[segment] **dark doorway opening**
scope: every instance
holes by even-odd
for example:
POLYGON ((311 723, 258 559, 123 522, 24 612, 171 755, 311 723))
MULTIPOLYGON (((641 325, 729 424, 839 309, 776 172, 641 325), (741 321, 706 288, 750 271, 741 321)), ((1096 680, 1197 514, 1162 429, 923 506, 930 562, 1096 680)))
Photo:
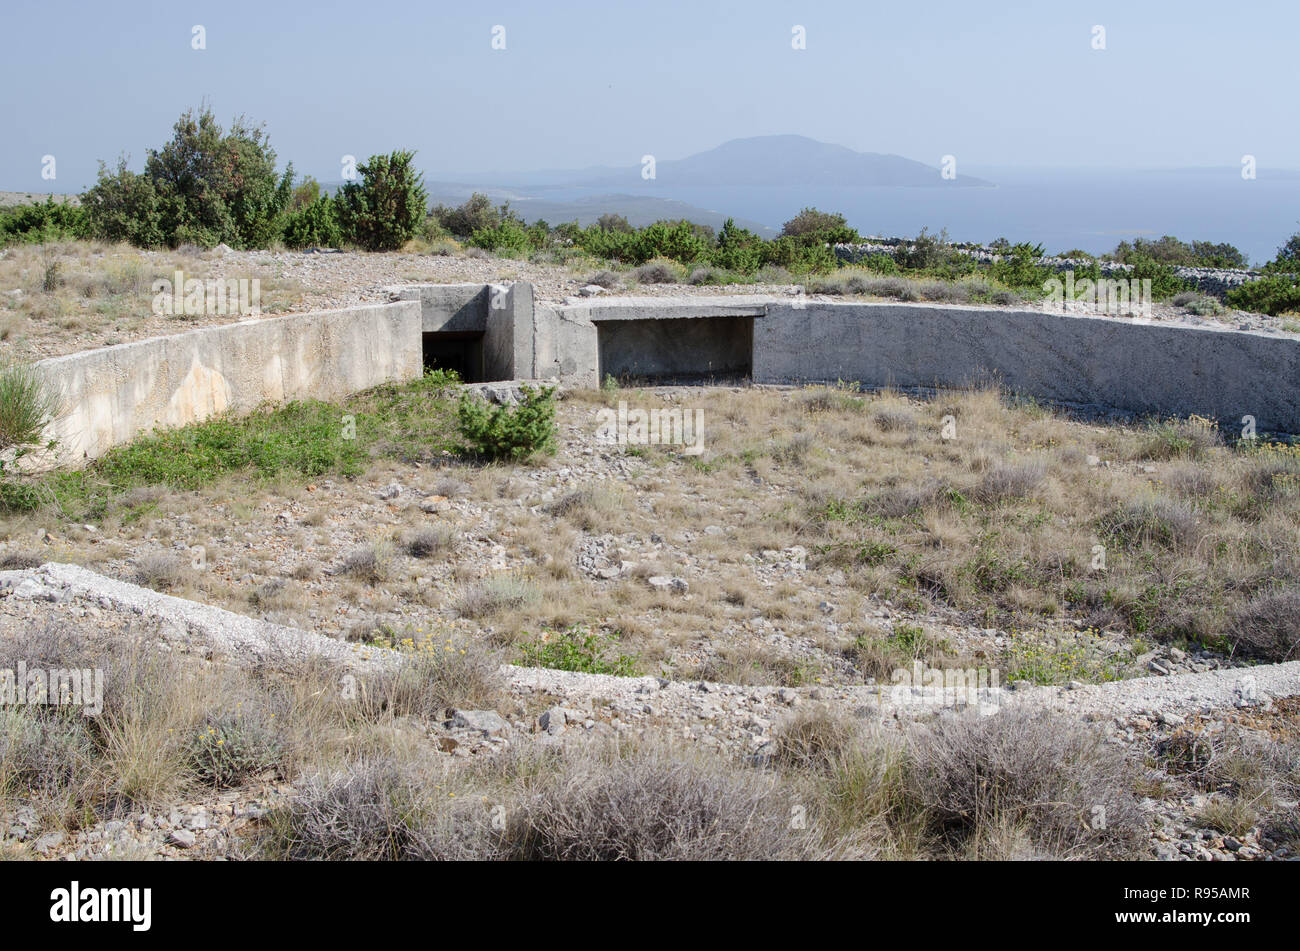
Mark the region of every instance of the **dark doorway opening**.
POLYGON ((423 354, 423 364, 425 371, 434 370, 455 371, 464 382, 483 382, 484 374, 483 345, 483 332, 427 332, 422 334, 423 354))

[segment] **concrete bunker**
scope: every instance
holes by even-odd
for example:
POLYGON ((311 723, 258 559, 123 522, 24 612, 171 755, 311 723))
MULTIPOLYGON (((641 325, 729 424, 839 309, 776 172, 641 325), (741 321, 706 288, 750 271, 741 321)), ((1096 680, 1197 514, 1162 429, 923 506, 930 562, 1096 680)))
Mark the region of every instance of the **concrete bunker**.
POLYGON ((497 285, 467 284, 424 284, 389 288, 394 299, 419 302, 421 317, 420 348, 424 370, 454 370, 464 382, 489 382, 531 376, 533 302, 531 285, 523 282, 497 285))
POLYGON ((1249 415, 1260 433, 1300 434, 1300 338, 1287 334, 1119 320, 1099 316, 933 304, 806 300, 745 295, 601 299, 534 305, 531 284, 410 285, 391 288, 392 302, 213 326, 46 359, 37 365, 61 382, 66 413, 47 429, 67 460, 88 460, 159 426, 181 426, 220 412, 246 412, 265 402, 307 398, 334 400, 380 384, 418 378, 426 367, 455 370, 467 381, 548 380, 583 387, 598 387, 605 375, 658 382, 728 382, 746 378, 758 385, 797 385, 844 380, 870 387, 960 388, 994 378, 1007 390, 1058 404, 1134 415, 1210 417, 1234 432, 1249 415))
POLYGON ((754 316, 727 316, 596 320, 598 376, 602 380, 608 375, 620 380, 682 383, 751 378, 753 373, 754 316))
POLYGON ((479 331, 422 332, 423 369, 427 372, 431 370, 455 371, 465 383, 485 382, 483 332, 479 331))

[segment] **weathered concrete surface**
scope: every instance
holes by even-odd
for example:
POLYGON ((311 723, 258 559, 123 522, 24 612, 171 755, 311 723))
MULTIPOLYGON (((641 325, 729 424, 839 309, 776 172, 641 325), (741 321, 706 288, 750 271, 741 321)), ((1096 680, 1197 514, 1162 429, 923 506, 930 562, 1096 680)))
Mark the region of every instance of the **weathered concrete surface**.
POLYGON ((183 426, 222 412, 248 412, 263 403, 305 398, 332 400, 387 382, 418 378, 422 370, 419 304, 400 302, 239 322, 49 359, 38 364, 63 390, 63 412, 45 435, 58 440, 57 461, 62 464, 74 464, 98 457, 111 448, 159 427, 183 426))
POLYGON ((1101 317, 918 304, 808 303, 801 307, 781 301, 768 305, 766 318, 755 321, 753 380, 760 383, 854 380, 870 386, 962 386, 995 379, 1013 391, 1047 400, 1145 414, 1211 417, 1240 426, 1242 416, 1253 416, 1259 430, 1300 433, 1300 338, 1235 331, 1161 325, 1101 317))
POLYGON ((385 288, 394 300, 415 301, 421 305, 422 332, 484 332, 487 328, 486 321, 491 285, 462 283, 458 284, 417 284, 396 286, 385 288))
POLYGON ((35 569, 20 571, 0 571, 0 592, 21 600, 82 601, 107 609, 126 610, 141 617, 162 622, 162 632, 169 642, 190 648, 201 647, 206 652, 215 651, 236 663, 260 666, 321 658, 353 668, 372 669, 398 664, 399 656, 393 651, 346 642, 315 633, 263 621, 100 575, 77 565, 49 562, 35 569))
POLYGON ((588 322, 733 316, 740 317, 762 317, 777 300, 771 297, 756 295, 726 295, 728 296, 666 297, 639 297, 598 298, 586 303, 571 305, 561 308, 565 314, 575 320, 588 322))
POLYGON ((1073 315, 927 304, 820 302, 747 296, 607 299, 560 307, 536 306, 530 284, 415 285, 393 291, 404 299, 393 303, 248 321, 54 358, 38 364, 63 387, 65 412, 46 434, 61 443, 57 459, 35 459, 37 465, 81 463, 158 426, 181 426, 213 415, 296 398, 336 399, 385 382, 414 378, 422 372, 422 333, 482 334, 484 379, 555 379, 576 386, 597 386, 605 372, 650 376, 726 375, 749 368, 756 383, 797 383, 844 380, 871 386, 958 387, 990 381, 1039 399, 1137 414, 1207 416, 1236 429, 1250 415, 1259 430, 1300 434, 1300 337, 1073 315))
POLYGON ((534 356, 534 306, 532 285, 526 282, 516 282, 509 285, 489 285, 484 342, 484 371, 486 380, 506 380, 518 378, 531 378, 535 375, 534 356))
POLYGON ((692 318, 678 317, 663 319, 617 320, 598 323, 598 376, 635 377, 711 378, 750 374, 753 348, 753 326, 756 318, 745 316, 710 316, 692 318))
MULTIPOLYGON (((671 298, 610 298, 553 308, 538 306, 534 314, 534 372, 538 378, 559 378, 578 386, 598 386, 605 372, 622 373, 625 365, 635 364, 643 368, 632 372, 649 375, 676 374, 682 366, 686 375, 707 373, 710 356, 703 348, 692 354, 692 348, 703 346, 726 364, 740 363, 735 346, 720 349, 722 342, 717 336, 718 325, 706 321, 693 325, 679 323, 660 333, 648 328, 640 331, 641 352, 623 351, 637 339, 637 331, 604 333, 604 339, 611 342, 609 368, 602 367, 600 324, 612 328, 616 322, 680 321, 711 317, 762 318, 773 298, 754 295, 671 298), (702 337, 683 333, 688 327, 702 337)), ((744 347, 752 350, 752 344, 746 340, 744 347)))
POLYGON ((562 378, 578 386, 593 387, 599 384, 599 370, 597 327, 589 319, 571 314, 569 308, 555 308, 539 305, 534 312, 534 365, 537 378, 562 378))

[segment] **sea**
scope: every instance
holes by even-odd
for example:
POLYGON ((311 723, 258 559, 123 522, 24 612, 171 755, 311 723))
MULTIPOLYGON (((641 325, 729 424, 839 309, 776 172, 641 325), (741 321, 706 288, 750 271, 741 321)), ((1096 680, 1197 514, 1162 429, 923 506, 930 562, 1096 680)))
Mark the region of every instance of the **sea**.
MULTIPOLYGON (((619 190, 680 200, 706 209, 753 220, 777 229, 804 206, 842 213, 861 234, 888 237, 912 237, 926 227, 933 233, 945 228, 953 241, 987 243, 997 238, 1043 244, 1049 255, 1080 248, 1096 255, 1114 249, 1119 241, 1173 235, 1185 241, 1202 240, 1235 245, 1254 265, 1270 261, 1289 236, 1300 231, 1300 173, 1260 170, 1256 178, 1244 178, 1241 168, 1115 171, 1052 169, 971 168, 969 174, 994 182, 994 187, 823 187, 798 184, 755 187, 676 187, 662 179, 619 190)), ((546 198, 576 197, 592 189, 547 190, 546 198)))

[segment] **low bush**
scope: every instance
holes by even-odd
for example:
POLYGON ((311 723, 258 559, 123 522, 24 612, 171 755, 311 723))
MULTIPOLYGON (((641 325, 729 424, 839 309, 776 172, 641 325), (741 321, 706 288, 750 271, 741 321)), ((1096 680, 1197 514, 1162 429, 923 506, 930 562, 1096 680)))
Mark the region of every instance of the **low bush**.
POLYGON ((650 262, 639 267, 633 272, 635 278, 639 283, 652 284, 680 283, 681 278, 673 262, 664 260, 650 262))
POLYGON ((575 625, 562 632, 543 632, 535 642, 523 645, 522 660, 523 665, 595 674, 608 674, 618 676, 633 676, 637 656, 617 653, 618 637, 593 632, 581 625, 575 625))
POLYGON ((54 421, 61 404, 61 396, 56 384, 48 378, 42 370, 30 365, 0 358, 0 479, 4 478, 7 465, 40 447, 42 435, 49 424, 54 421))
POLYGON ((932 727, 915 729, 909 738, 907 794, 910 807, 923 815, 930 834, 967 854, 977 854, 1012 829, 1024 836, 1039 854, 1059 858, 1119 857, 1138 854, 1146 833, 1143 812, 1133 793, 1133 772, 1121 752, 1108 745, 1101 734, 1068 717, 1048 717, 1015 710, 1003 710, 991 717, 940 718, 932 727))
POLYGON ((0 245, 11 243, 42 244, 87 238, 92 232, 89 212, 82 206, 65 202, 56 203, 51 195, 44 202, 24 205, 0 211, 0 245))
POLYGON ((1271 315, 1276 315, 1291 312, 1300 312, 1300 273, 1287 274, 1273 274, 1242 284, 1228 292, 1225 299, 1230 306, 1243 310, 1271 315))
POLYGON ((462 616, 473 619, 481 619, 495 616, 503 611, 516 609, 537 601, 540 595, 536 586, 526 580, 508 575, 499 575, 470 586, 459 597, 455 606, 462 616))
POLYGON ((485 401, 468 394, 463 394, 457 408, 459 431, 469 451, 483 458, 491 460, 503 459, 517 462, 524 461, 536 454, 554 452, 556 429, 555 418, 554 387, 535 388, 523 386, 524 399, 516 406, 500 405, 493 407, 485 401))

